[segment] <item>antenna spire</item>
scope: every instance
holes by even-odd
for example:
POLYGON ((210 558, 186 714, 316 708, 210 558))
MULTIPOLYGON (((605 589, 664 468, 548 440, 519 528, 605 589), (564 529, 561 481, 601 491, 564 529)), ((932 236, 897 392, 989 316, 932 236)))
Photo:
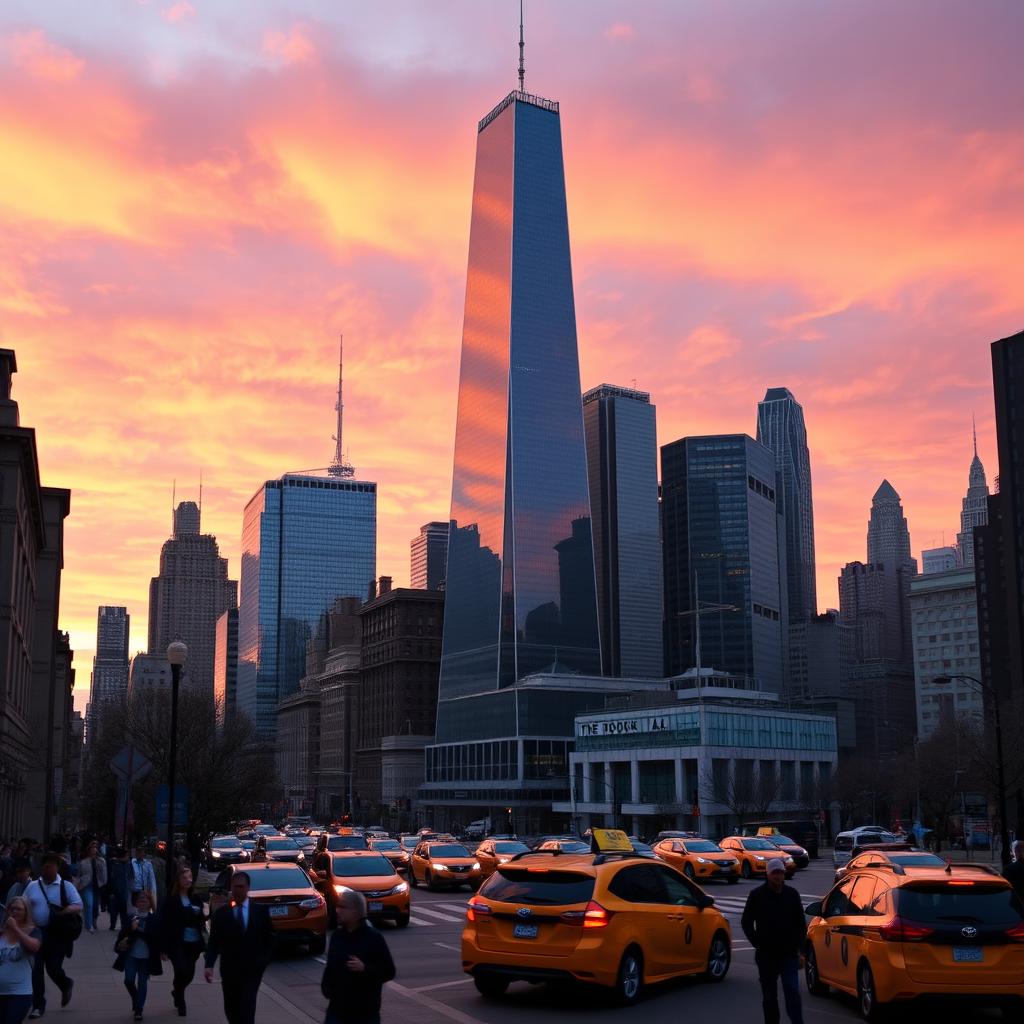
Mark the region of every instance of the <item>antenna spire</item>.
POLYGON ((352 478, 355 473, 354 467, 345 462, 342 444, 343 428, 343 333, 339 337, 339 373, 337 399, 335 407, 337 414, 337 421, 336 432, 332 437, 336 444, 334 459, 332 463, 328 468, 328 474, 333 477, 344 478, 352 478))
POLYGON ((973 445, 975 459, 978 455, 977 448, 977 440, 975 415, 972 411, 972 423, 973 445))
POLYGON ((520 0, 520 23, 519 52, 519 65, 518 69, 519 91, 524 93, 525 89, 524 38, 523 15, 523 0, 520 0))

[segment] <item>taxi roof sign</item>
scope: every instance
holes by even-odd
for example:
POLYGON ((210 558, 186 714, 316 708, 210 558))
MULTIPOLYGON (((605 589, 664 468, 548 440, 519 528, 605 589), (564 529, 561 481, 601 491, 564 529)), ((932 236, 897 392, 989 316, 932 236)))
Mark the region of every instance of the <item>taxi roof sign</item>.
POLYGON ((591 850, 595 853, 607 853, 611 852, 626 853, 633 853, 633 846, 624 830, 593 828, 591 836, 591 850))

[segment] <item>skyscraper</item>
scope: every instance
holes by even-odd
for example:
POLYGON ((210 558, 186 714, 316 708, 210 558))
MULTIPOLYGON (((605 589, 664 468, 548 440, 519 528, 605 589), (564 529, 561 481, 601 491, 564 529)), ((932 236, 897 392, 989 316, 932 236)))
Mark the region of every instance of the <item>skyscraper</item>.
POLYGON ((897 587, 899 610, 899 661, 910 667, 912 660, 912 647, 909 596, 911 579, 917 574, 917 562, 912 556, 909 530, 899 495, 887 480, 883 480, 873 497, 867 533, 867 558, 869 564, 883 564, 886 568, 887 578, 897 587))
POLYGON ((810 621, 817 613, 816 592, 814 526, 810 462, 803 408, 787 388, 769 388, 758 406, 757 439, 774 453, 777 475, 776 502, 780 515, 784 518, 786 565, 786 581, 790 622, 810 621))
POLYGON ((220 556, 216 537, 201 533, 199 506, 193 502, 181 502, 173 512, 173 536, 162 544, 159 575, 151 580, 149 602, 148 653, 162 657, 171 641, 182 640, 188 646, 188 658, 182 674, 182 682, 194 691, 212 696, 214 678, 215 629, 218 617, 226 610, 237 605, 237 581, 228 578, 227 559, 220 556))
POLYGON ((87 739, 90 744, 94 742, 103 707, 126 700, 128 686, 130 617, 125 607, 113 606, 99 606, 97 616, 97 637, 91 677, 90 696, 86 719, 87 739))
POLYGON ((698 664, 698 638, 700 667, 756 678, 764 690, 779 693, 783 688, 783 641, 787 627, 784 561, 780 567, 780 526, 776 497, 775 456, 763 445, 744 434, 684 438, 661 448, 664 561, 666 671, 675 676, 698 664))
POLYGON ((949 546, 921 550, 921 574, 928 574, 949 572, 957 568, 960 561, 957 548, 949 546))
POLYGON ((448 542, 449 522, 431 522, 421 526, 419 535, 410 542, 410 586, 414 589, 422 589, 436 591, 444 588, 448 542))
POLYGON ((237 697, 238 645, 238 608, 229 608, 216 620, 215 635, 214 697, 216 704, 217 725, 221 727, 235 716, 237 697))
POLYGON ((647 392, 604 384, 583 394, 583 404, 603 668, 608 676, 658 677, 663 673, 662 623, 662 561, 658 503, 656 411, 647 392))
POLYGON ((957 536, 957 544, 960 562, 964 566, 974 566, 974 556, 973 533, 976 527, 985 525, 988 520, 988 500, 989 494, 984 467, 977 453, 976 429, 973 433, 974 452, 969 472, 969 483, 967 492, 962 502, 961 520, 961 529, 957 536))

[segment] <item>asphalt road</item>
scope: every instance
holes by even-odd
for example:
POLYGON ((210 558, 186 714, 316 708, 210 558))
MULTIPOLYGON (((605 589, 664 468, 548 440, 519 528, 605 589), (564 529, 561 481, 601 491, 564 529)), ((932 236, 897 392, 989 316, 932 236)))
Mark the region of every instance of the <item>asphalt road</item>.
MULTIPOLYGON (((546 987, 515 983, 501 1001, 484 1000, 461 969, 460 941, 468 892, 432 893, 414 889, 411 926, 401 931, 390 924, 382 926, 396 963, 397 979, 385 988, 384 1022, 413 1019, 419 1024, 450 1022, 461 1024, 520 1024, 528 1013, 532 1024, 558 1024, 594 1013, 626 1020, 673 1024, 684 1018, 696 1024, 746 1024, 761 1021, 760 995, 753 955, 738 926, 746 895, 756 883, 742 881, 735 886, 711 882, 706 889, 729 919, 733 930, 733 961, 728 979, 718 986, 687 980, 647 990, 639 1005, 630 1009, 612 1008, 606 993, 599 991, 553 992, 546 987)), ((319 990, 323 959, 293 955, 274 962, 266 973, 264 998, 268 997, 280 1007, 282 1020, 322 1022, 324 1002, 319 990)), ((853 998, 833 994, 826 998, 813 998, 803 991, 804 1019, 810 1024, 860 1020, 853 998)), ((900 1009, 899 1021, 956 1021, 964 1024, 1001 1019, 998 1010, 950 1011, 948 1005, 900 1009)), ((831 859, 821 858, 792 879, 806 903, 823 895, 832 883, 831 859)))

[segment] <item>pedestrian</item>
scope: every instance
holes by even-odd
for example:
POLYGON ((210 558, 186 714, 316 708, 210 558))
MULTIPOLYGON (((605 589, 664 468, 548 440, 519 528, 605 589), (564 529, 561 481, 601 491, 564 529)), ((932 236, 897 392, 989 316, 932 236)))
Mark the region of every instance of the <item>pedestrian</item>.
POLYGON ((339 895, 336 907, 338 926, 332 936, 321 984, 321 992, 328 1001, 325 1024, 380 1024, 381 996, 383 985, 395 977, 395 967, 384 936, 366 922, 367 908, 365 897, 357 891, 348 890, 339 895))
POLYGON ((108 910, 110 922, 110 930, 114 930, 127 924, 131 893, 129 859, 127 851, 118 846, 113 852, 108 863, 108 910))
POLYGON ((8 902, 15 897, 24 895, 25 889, 32 880, 31 871, 31 863, 26 859, 17 862, 14 869, 15 880, 6 894, 6 901, 8 902))
POLYGON ((172 999, 180 1017, 187 1015, 185 991, 194 978, 196 963, 205 946, 205 917, 203 899, 193 891, 193 873, 187 863, 181 866, 163 907, 161 918, 162 932, 162 952, 173 966, 172 999))
POLYGON ((2 932, 0 936, 0 1023, 5 1024, 22 1024, 32 1007, 32 977, 34 958, 41 945, 41 932, 34 924, 28 902, 23 896, 8 897, 2 932))
POLYGON ((145 857, 145 845, 137 842, 135 849, 135 857, 129 862, 128 879, 131 903, 138 892, 145 890, 149 893, 152 906, 157 907, 157 882, 155 873, 152 863, 145 857))
POLYGON ((231 878, 231 902, 221 907, 212 915, 209 942, 206 949, 204 978, 208 984, 213 982, 215 961, 220 957, 222 988, 225 1015, 229 1024, 254 1024, 258 992, 264 971, 270 960, 273 939, 272 926, 267 908, 249 901, 250 875, 243 871, 236 871, 231 878))
POLYGON ((62 859, 59 854, 51 852, 43 857, 39 878, 29 884, 23 894, 30 907, 31 917, 42 934, 41 946, 35 958, 32 972, 33 1004, 29 1019, 37 1019, 45 1013, 46 1006, 44 970, 61 992, 61 1007, 67 1006, 71 1000, 74 981, 64 973, 63 961, 71 954, 73 943, 81 928, 82 900, 75 886, 61 877, 59 872, 62 859), (79 914, 77 923, 70 919, 79 914))
POLYGON ((762 995, 762 1002, 765 1024, 779 1024, 780 1016, 777 987, 781 979, 787 1015, 792 1024, 803 1024, 799 976, 806 934, 806 921, 799 893, 794 888, 785 886, 785 866, 781 858, 771 858, 766 865, 766 881, 749 893, 741 919, 742 930, 754 949, 762 995))
POLYGON ((124 985, 130 995, 134 1020, 141 1021, 146 1000, 149 977, 162 975, 160 948, 160 933, 149 892, 145 888, 135 895, 127 926, 121 930, 115 943, 116 958, 113 969, 124 971, 124 985))
POLYGON ((1018 840, 1012 844, 1013 860, 1004 871, 1005 878, 1010 882, 1017 896, 1024 900, 1024 841, 1018 840))
POLYGON ((79 872, 76 885, 82 897, 84 909, 84 926, 90 933, 95 933, 97 920, 100 909, 101 891, 107 886, 107 865, 99 851, 99 843, 95 839, 88 844, 79 865, 79 872))

